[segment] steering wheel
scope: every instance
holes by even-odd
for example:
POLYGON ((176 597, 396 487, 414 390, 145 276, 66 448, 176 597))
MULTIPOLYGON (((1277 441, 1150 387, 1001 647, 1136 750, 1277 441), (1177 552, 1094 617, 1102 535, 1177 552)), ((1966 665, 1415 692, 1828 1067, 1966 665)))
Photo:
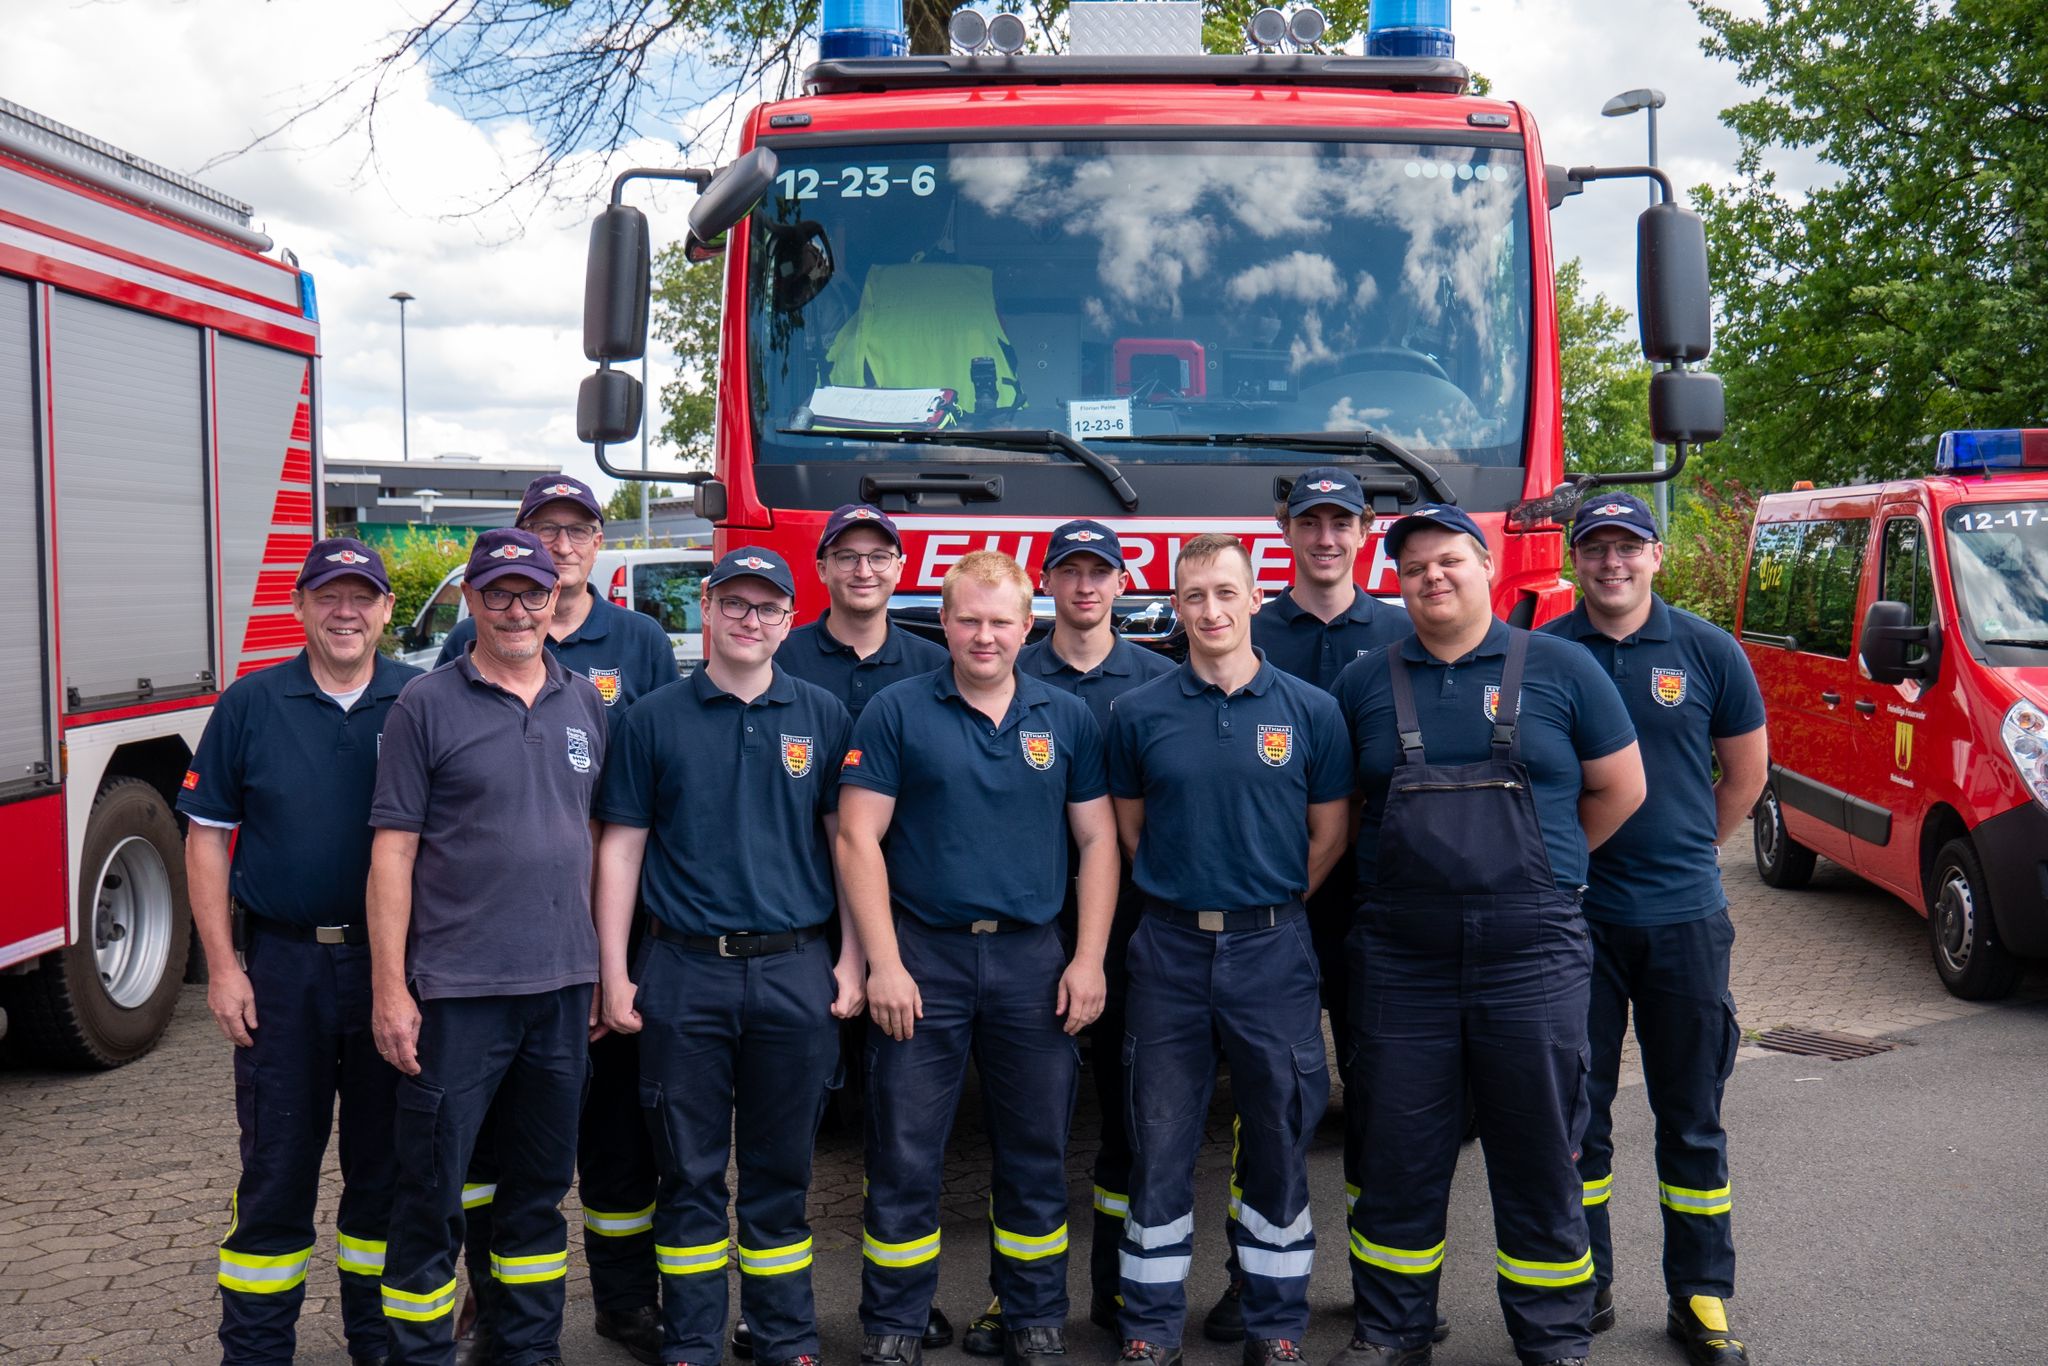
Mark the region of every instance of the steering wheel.
POLYGON ((1375 346, 1351 350, 1313 366, 1315 370, 1335 374, 1354 372, 1361 369, 1403 369, 1431 375, 1448 383, 1453 383, 1441 364, 1434 358, 1423 352, 1403 346, 1375 346), (1354 362, 1366 359, 1379 363, 1368 366, 1360 366, 1354 362))

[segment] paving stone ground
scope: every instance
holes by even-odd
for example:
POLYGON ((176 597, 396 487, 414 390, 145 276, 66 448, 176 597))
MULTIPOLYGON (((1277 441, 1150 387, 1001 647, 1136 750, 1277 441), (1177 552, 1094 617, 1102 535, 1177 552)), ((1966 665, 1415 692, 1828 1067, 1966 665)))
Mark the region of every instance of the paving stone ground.
MULTIPOLYGON (((218 1358, 214 1247, 226 1228, 237 1163, 228 1049, 205 1012, 203 987, 187 987, 168 1037, 154 1053, 123 1069, 99 1075, 0 1070, 0 1359, 12 1366, 76 1360, 135 1366, 218 1358)), ((1983 1010, 1945 994, 1929 962, 1925 924, 1909 907, 1824 863, 1811 889, 1786 894, 1762 886, 1743 846, 1726 857, 1725 874, 1737 933, 1732 984, 1746 1032, 1793 1024, 1878 1036, 1983 1010)), ((813 1200, 821 1275, 847 1275, 856 1264, 861 1183, 858 1144, 830 1134, 822 1141, 813 1200)), ((344 1362, 337 1304, 318 1290, 333 1287, 334 1156, 331 1147, 320 1215, 324 1235, 301 1325, 301 1359, 344 1362)), ((948 1166, 945 1221, 970 1226, 983 1217, 987 1147, 972 1103, 963 1112, 948 1166)), ((1083 1201, 1092 1145, 1077 1142, 1070 1167, 1083 1201)), ((2023 997, 2048 997, 2048 972, 2036 967, 2021 986, 2023 997)), ((579 1238, 572 1236, 572 1297, 585 1293, 579 1238)), ((1086 1085, 1076 1134, 1095 1132, 1086 1085)), ((1203 1155, 1205 1168, 1227 1161, 1226 1136, 1203 1155)), ((1228 1135, 1224 1088, 1212 1134, 1228 1135)), ((1334 1144, 1339 1123, 1334 1108, 1321 1143, 1334 1144)), ((821 1299, 844 1300, 844 1287, 821 1288, 821 1299)), ((564 1208, 573 1227, 581 1225, 573 1195, 564 1208)), ((962 1324, 972 1306, 954 1305, 962 1324)))

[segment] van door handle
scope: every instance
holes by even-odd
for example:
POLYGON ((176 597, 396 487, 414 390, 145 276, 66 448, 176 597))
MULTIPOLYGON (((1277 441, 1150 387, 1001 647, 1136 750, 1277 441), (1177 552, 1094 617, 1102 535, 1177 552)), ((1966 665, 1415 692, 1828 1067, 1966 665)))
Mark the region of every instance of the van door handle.
POLYGON ((1876 703, 1868 699, 1857 699, 1853 704, 1856 710, 1865 715, 1873 715, 1876 711, 1876 703))
POLYGON ((1842 697, 1838 692, 1824 691, 1819 694, 1822 701, 1832 708, 1839 706, 1842 697))

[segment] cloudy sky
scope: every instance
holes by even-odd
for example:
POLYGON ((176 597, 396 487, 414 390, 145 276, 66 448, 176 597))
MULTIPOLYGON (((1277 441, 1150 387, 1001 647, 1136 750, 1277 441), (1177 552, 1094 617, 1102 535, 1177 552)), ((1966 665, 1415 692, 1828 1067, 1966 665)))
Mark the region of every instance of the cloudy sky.
MULTIPOLYGON (((375 157, 335 119, 311 120, 283 140, 200 171, 374 56, 410 8, 399 0, 12 0, 0 52, 0 95, 206 182, 255 206, 257 224, 316 274, 325 340, 326 449, 330 459, 396 457, 401 446, 397 309, 387 295, 407 290, 412 451, 556 460, 592 476, 596 466, 572 433, 574 388, 589 368, 580 353, 582 258, 591 205, 515 201, 466 217, 529 149, 527 130, 501 123, 479 128, 436 97, 426 73, 411 72, 389 92, 375 157)), ((1730 68, 1699 52, 1700 28, 1684 0, 1455 0, 1459 56, 1535 114, 1548 160, 1570 164, 1639 162, 1646 146, 1644 116, 1605 120, 1598 111, 1608 95, 1646 84, 1670 97, 1660 119, 1661 158, 1681 186, 1730 180, 1737 145, 1716 115, 1743 96, 1730 68)), ((1633 303, 1633 220, 1646 194, 1637 181, 1594 187, 1552 216, 1560 257, 1582 256, 1596 288, 1633 303)), ((682 129, 632 149, 639 164, 677 164, 682 129)), ((675 194, 651 203, 656 235, 680 230, 688 202, 675 194)), ((1762 0, 1732 0, 1737 11, 1759 10, 1762 0)))

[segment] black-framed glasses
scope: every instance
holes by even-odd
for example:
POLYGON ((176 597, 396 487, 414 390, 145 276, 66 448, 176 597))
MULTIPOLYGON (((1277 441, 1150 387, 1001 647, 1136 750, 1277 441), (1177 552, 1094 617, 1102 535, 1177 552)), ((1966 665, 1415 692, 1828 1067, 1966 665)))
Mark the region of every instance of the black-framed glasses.
POLYGON ((863 566, 877 573, 884 573, 901 558, 894 549, 879 549, 868 552, 842 551, 832 552, 828 557, 834 567, 843 572, 855 572, 863 566))
POLYGON ((717 602, 721 615, 728 619, 742 622, 751 612, 762 626, 772 627, 778 625, 791 615, 792 609, 780 605, 764 603, 754 603, 742 598, 728 596, 719 598, 717 602))
POLYGON ((509 610, 515 597, 530 611, 538 611, 546 607, 552 594, 552 589, 540 588, 518 591, 495 588, 479 589, 479 596, 485 609, 500 612, 509 610))
POLYGON ((1591 541, 1581 543, 1574 547, 1575 553, 1582 557, 1598 561, 1611 557, 1626 561, 1638 559, 1644 552, 1649 543, 1638 539, 1599 542, 1591 541))
POLYGON ((592 523, 567 523, 541 522, 527 524, 525 529, 543 542, 550 543, 564 539, 572 546, 581 548, 590 545, 599 528, 592 523))

